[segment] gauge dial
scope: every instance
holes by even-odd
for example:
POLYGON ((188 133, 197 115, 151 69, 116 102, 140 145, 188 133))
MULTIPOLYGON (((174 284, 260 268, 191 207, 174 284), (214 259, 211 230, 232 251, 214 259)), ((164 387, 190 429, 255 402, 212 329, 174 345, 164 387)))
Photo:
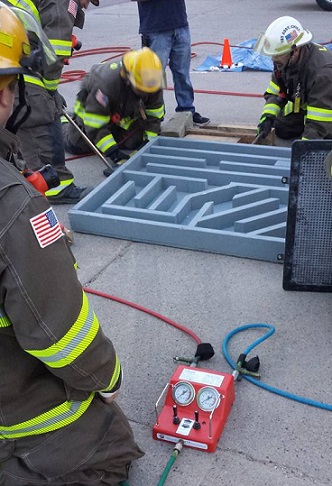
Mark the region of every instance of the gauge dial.
POLYGON ((200 408, 204 411, 211 411, 218 407, 220 402, 220 394, 215 388, 207 386, 200 389, 197 395, 197 403, 200 408))
POLYGON ((190 404, 194 400, 195 396, 195 392, 194 388, 190 383, 182 381, 181 381, 174 385, 173 388, 172 393, 173 399, 178 405, 182 406, 186 406, 190 404))

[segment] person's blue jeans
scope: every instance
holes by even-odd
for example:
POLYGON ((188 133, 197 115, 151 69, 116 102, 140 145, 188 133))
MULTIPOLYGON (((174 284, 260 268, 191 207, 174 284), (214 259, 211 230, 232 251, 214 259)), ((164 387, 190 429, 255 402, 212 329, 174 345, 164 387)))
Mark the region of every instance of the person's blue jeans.
POLYGON ((177 103, 176 111, 190 111, 194 114, 195 110, 194 103, 194 93, 189 74, 190 70, 191 56, 191 40, 189 26, 181 28, 155 33, 150 33, 143 36, 143 44, 151 48, 159 57, 165 71, 168 61, 173 78, 175 96, 177 103))

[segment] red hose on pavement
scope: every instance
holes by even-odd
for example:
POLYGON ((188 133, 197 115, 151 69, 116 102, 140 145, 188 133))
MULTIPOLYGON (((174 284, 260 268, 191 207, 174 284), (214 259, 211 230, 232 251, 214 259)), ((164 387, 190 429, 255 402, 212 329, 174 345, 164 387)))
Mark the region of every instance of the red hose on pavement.
MULTIPOLYGON (((73 54, 72 59, 76 58, 81 57, 100 54, 110 53, 115 54, 107 58, 102 61, 103 62, 121 57, 127 52, 131 50, 131 48, 127 46, 122 47, 120 46, 116 46, 112 47, 107 47, 97 48, 76 52, 73 54)), ((252 97, 262 98, 263 94, 247 93, 233 92, 213 90, 209 90, 195 89, 194 93, 217 95, 229 96, 252 97)), ((64 84, 70 82, 82 80, 85 75, 87 71, 81 70, 69 70, 62 73, 60 84, 64 84)), ((191 45, 194 46, 204 44, 223 45, 222 43, 208 42, 198 42, 191 45)), ((174 88, 168 87, 166 90, 174 91, 174 88)), ((194 52, 191 57, 195 57, 194 52)))
POLYGON ((157 318, 187 334, 199 344, 203 341, 191 330, 173 321, 165 316, 142 306, 118 297, 99 291, 86 287, 82 289, 87 293, 93 294, 101 297, 109 299, 128 306, 157 318))
MULTIPOLYGON (((108 53, 114 53, 114 55, 108 58, 103 60, 103 62, 123 56, 127 52, 131 50, 131 47, 125 46, 114 46, 112 47, 107 47, 97 48, 76 52, 73 54, 72 58, 108 53)), ((217 95, 228 96, 247 97, 262 98, 264 94, 258 93, 245 93, 226 91, 196 89, 194 89, 194 93, 217 95)), ((62 74, 60 83, 67 83, 73 81, 81 80, 87 72, 81 70, 74 70, 72 71, 68 71, 62 74)), ((201 42, 192 43, 191 46, 206 45, 217 45, 222 47, 225 44, 215 42, 199 41, 201 42)), ((233 45, 230 47, 243 48, 248 49, 248 47, 244 46, 233 45)), ((332 40, 320 43, 322 45, 331 44, 332 40)), ((165 90, 174 90, 171 86, 165 90)), ((192 53, 192 58, 196 56, 196 54, 192 53)))

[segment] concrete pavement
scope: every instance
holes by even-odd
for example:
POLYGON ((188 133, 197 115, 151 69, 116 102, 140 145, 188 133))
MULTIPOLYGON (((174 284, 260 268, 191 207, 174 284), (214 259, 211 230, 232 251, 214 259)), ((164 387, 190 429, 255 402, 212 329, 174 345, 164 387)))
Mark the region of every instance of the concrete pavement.
MULTIPOLYGON (((122 298, 164 315, 193 331, 205 342, 211 342, 216 354, 210 361, 201 363, 201 367, 228 373, 232 371, 221 352, 222 343, 227 333, 240 326, 253 323, 269 323, 276 327, 276 333, 252 352, 261 359, 262 381, 274 387, 332 405, 331 345, 332 341, 331 294, 300 292, 285 292, 282 288, 282 265, 212 254, 80 234, 76 234, 73 250, 79 265, 79 277, 84 286, 122 298)), ((235 402, 216 451, 212 454, 186 448, 178 458, 165 483, 170 486, 206 486, 210 484, 233 486, 306 486, 331 484, 332 441, 331 436, 332 415, 330 411, 298 403, 261 389, 244 380, 236 385, 235 402)), ((131 422, 137 441, 146 453, 145 457, 133 465, 129 482, 131 486, 155 486, 172 452, 173 445, 152 440, 152 428, 155 421, 154 404, 176 367, 171 358, 176 355, 193 356, 197 345, 190 336, 146 313, 111 300, 90 295, 90 299, 105 331, 114 343, 124 368, 124 382, 119 401, 131 422)), ((234 44, 254 37, 279 15, 294 15, 316 33, 315 37, 327 41, 331 36, 329 14, 320 10, 312 0, 304 0, 291 4, 283 0, 277 4, 255 0, 249 3, 237 0, 229 4, 215 0, 187 0, 192 42, 222 42, 225 36, 234 44)), ((84 49, 112 46, 138 48, 140 44, 138 33, 137 7, 135 2, 101 0, 100 8, 88 7, 85 31, 78 33, 84 49)), ((210 116, 213 124, 231 124, 255 126, 264 101, 255 97, 215 96, 207 93, 196 95, 196 108, 203 116, 210 116)), ((228 91, 246 93, 263 93, 269 78, 269 73, 199 73, 192 71, 194 89, 228 91)), ((68 161, 68 165, 75 174, 77 183, 96 185, 103 181, 103 164, 96 156, 68 161)), ((234 336, 229 345, 230 356, 234 359, 263 332, 251 330, 234 336)), ((89 70, 92 63, 108 58, 107 53, 73 59, 66 70, 89 70)), ((203 44, 194 48, 193 66, 200 64, 207 54, 217 54, 219 47, 203 44)), ((76 81, 62 85, 60 91, 65 97, 70 108, 80 84, 76 81)), ((165 91, 167 119, 173 114, 175 105, 173 91, 165 91)), ((68 205, 55 207, 59 219, 68 224, 68 205)), ((168 81, 171 86, 171 76, 167 72, 168 81)))

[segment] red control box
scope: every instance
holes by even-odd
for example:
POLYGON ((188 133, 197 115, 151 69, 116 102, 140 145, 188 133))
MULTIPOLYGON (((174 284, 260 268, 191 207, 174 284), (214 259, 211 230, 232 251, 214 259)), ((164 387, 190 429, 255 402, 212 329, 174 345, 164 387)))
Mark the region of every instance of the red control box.
POLYGON ((183 440, 185 446, 209 452, 214 452, 223 430, 235 398, 234 387, 234 379, 233 375, 205 369, 187 366, 179 366, 164 389, 156 404, 157 419, 153 429, 153 439, 176 443, 179 439, 183 440), (160 404, 165 397, 163 405, 160 404), (162 407, 160 411, 158 406, 162 407))

